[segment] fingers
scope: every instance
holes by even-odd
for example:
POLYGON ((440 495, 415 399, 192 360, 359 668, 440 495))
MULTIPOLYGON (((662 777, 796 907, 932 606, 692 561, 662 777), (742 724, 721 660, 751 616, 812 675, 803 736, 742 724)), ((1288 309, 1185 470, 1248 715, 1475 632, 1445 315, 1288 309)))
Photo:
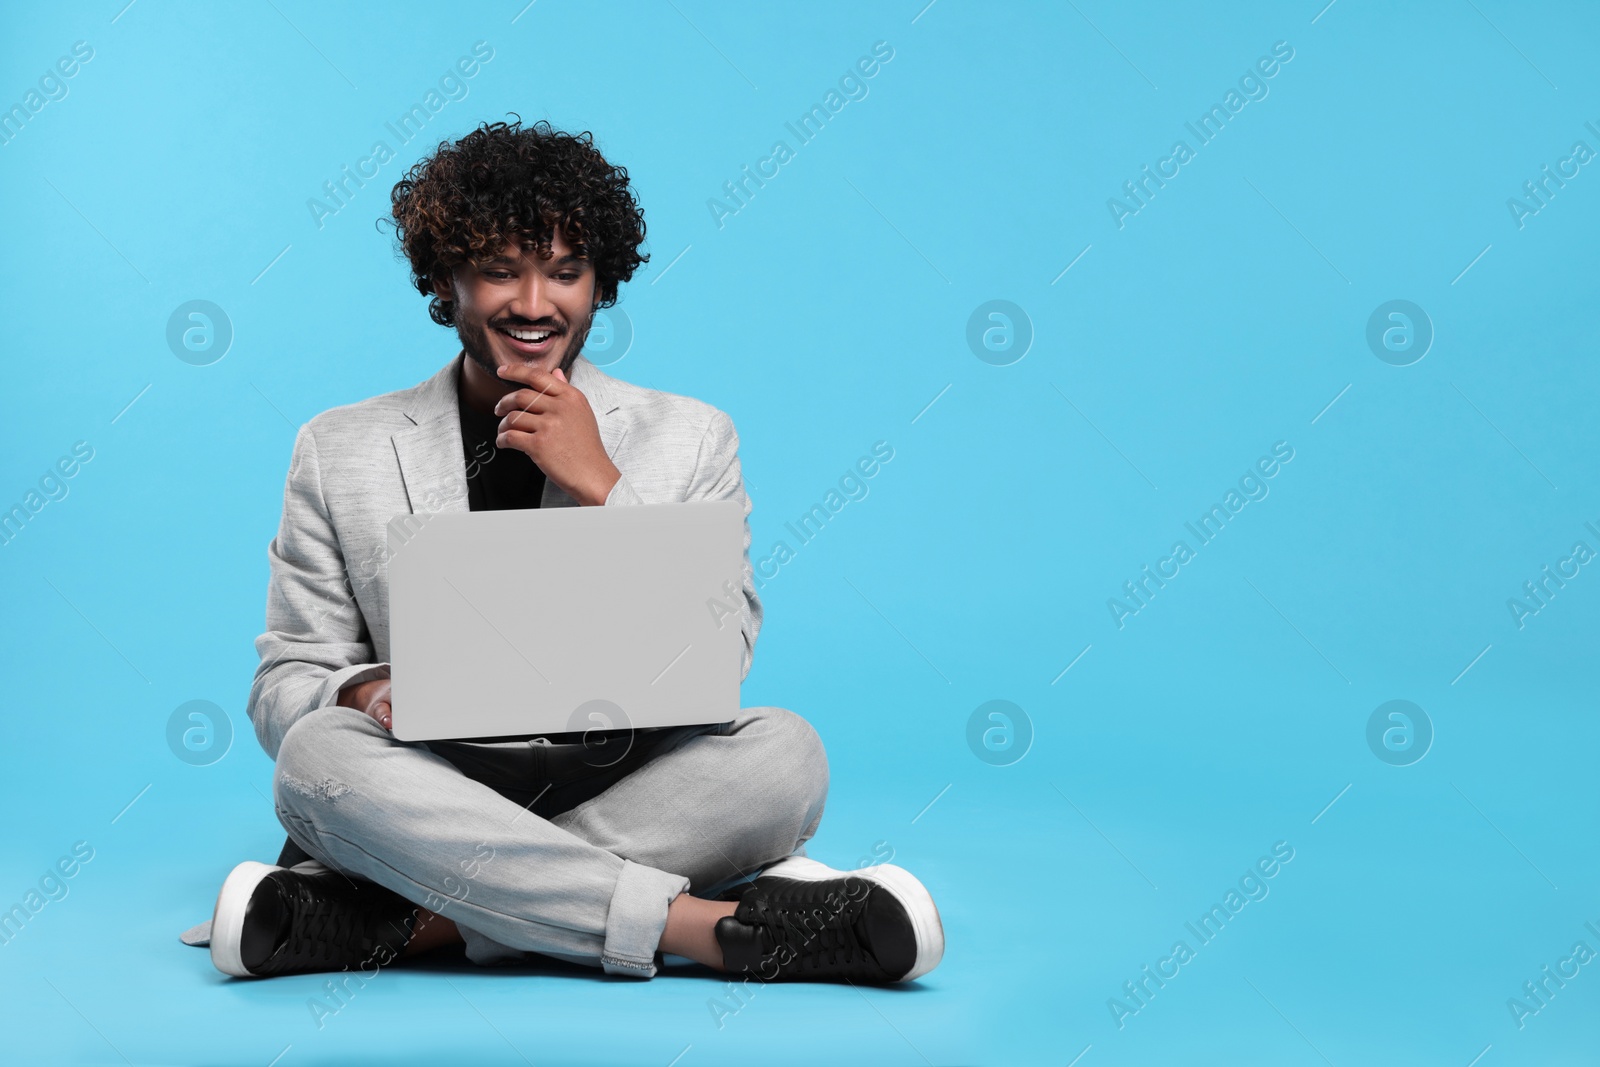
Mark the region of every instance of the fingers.
POLYGON ((497 432, 503 434, 509 431, 518 431, 529 434, 535 433, 547 424, 551 416, 525 412, 513 411, 501 419, 497 432))
POLYGON ((516 430, 500 432, 496 438, 496 447, 516 449, 527 453, 532 457, 532 449, 535 436, 534 432, 527 432, 516 430))
POLYGON ((392 684, 391 679, 382 679, 374 688, 367 705, 367 714, 383 728, 392 732, 392 706, 391 702, 392 684))
POLYGON ((519 412, 540 413, 552 409, 551 400, 556 397, 556 393, 530 389, 520 389, 502 396, 496 403, 493 414, 503 415, 509 412, 519 412))
POLYGON ((544 369, 536 366, 519 364, 510 366, 501 366, 497 368, 497 375, 503 379, 522 382, 542 391, 563 388, 563 381, 544 369))

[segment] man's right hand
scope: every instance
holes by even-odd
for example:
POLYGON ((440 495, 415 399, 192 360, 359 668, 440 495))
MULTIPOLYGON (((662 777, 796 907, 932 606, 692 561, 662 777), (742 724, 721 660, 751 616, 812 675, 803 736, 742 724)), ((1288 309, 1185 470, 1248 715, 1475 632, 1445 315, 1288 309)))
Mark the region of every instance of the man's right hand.
POLYGON ((391 679, 384 678, 372 680, 340 690, 337 705, 355 709, 369 716, 386 730, 392 730, 391 679))

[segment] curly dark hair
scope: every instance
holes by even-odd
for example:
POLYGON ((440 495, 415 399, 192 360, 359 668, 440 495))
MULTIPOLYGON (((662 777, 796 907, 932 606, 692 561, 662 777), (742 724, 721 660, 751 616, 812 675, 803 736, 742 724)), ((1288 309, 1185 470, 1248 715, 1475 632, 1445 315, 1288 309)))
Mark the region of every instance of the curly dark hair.
POLYGON ((430 297, 429 316, 441 326, 454 326, 454 302, 438 298, 435 280, 449 277, 456 265, 531 245, 547 256, 557 226, 575 253, 588 259, 596 273, 596 308, 611 307, 616 301, 620 283, 628 280, 649 257, 637 251, 646 236, 643 212, 630 188, 627 169, 606 162, 587 131, 574 135, 555 130, 543 119, 526 128, 518 121, 485 123, 453 143, 442 141, 432 155, 416 163, 391 191, 391 211, 399 249, 410 261, 412 283, 423 296, 430 297))

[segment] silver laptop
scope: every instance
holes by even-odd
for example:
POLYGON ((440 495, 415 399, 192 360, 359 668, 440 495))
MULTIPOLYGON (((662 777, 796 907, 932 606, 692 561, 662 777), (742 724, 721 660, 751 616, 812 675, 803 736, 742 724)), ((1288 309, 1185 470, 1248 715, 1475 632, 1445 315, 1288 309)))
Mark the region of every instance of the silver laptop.
POLYGON ((496 740, 730 721, 737 716, 744 641, 741 628, 744 518, 740 502, 694 501, 677 503, 399 515, 388 526, 393 735, 402 740, 496 740))

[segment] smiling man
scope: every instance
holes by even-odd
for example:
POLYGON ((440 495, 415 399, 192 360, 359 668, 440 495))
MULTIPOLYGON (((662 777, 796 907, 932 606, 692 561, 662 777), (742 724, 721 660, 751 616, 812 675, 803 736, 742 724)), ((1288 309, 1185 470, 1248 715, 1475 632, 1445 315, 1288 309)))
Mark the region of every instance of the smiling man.
MULTIPOLYGON (((211 931, 212 961, 237 977, 370 968, 454 942, 485 965, 539 954, 648 978, 668 954, 763 980, 812 978, 895 983, 925 975, 943 956, 943 931, 932 899, 917 878, 891 864, 840 872, 803 856, 825 808, 829 765, 817 732, 795 712, 773 706, 743 708, 731 722, 633 731, 620 756, 567 734, 498 743, 402 742, 392 736, 385 526, 395 514, 535 507, 605 506, 715 499, 739 501, 746 516, 741 620, 747 676, 762 615, 749 558, 749 512, 732 419, 707 403, 610 378, 582 355, 593 320, 641 264, 645 226, 625 170, 607 163, 589 137, 518 124, 488 123, 416 165, 391 193, 399 244, 434 322, 455 329, 462 351, 421 385, 321 413, 298 431, 278 533, 269 546, 267 622, 247 712, 274 767, 274 805, 290 839, 278 864, 241 863, 220 889, 211 931)), ((507 564, 508 580, 527 583, 527 611, 560 612, 538 597, 538 568, 562 565, 531 555, 507 564)))

